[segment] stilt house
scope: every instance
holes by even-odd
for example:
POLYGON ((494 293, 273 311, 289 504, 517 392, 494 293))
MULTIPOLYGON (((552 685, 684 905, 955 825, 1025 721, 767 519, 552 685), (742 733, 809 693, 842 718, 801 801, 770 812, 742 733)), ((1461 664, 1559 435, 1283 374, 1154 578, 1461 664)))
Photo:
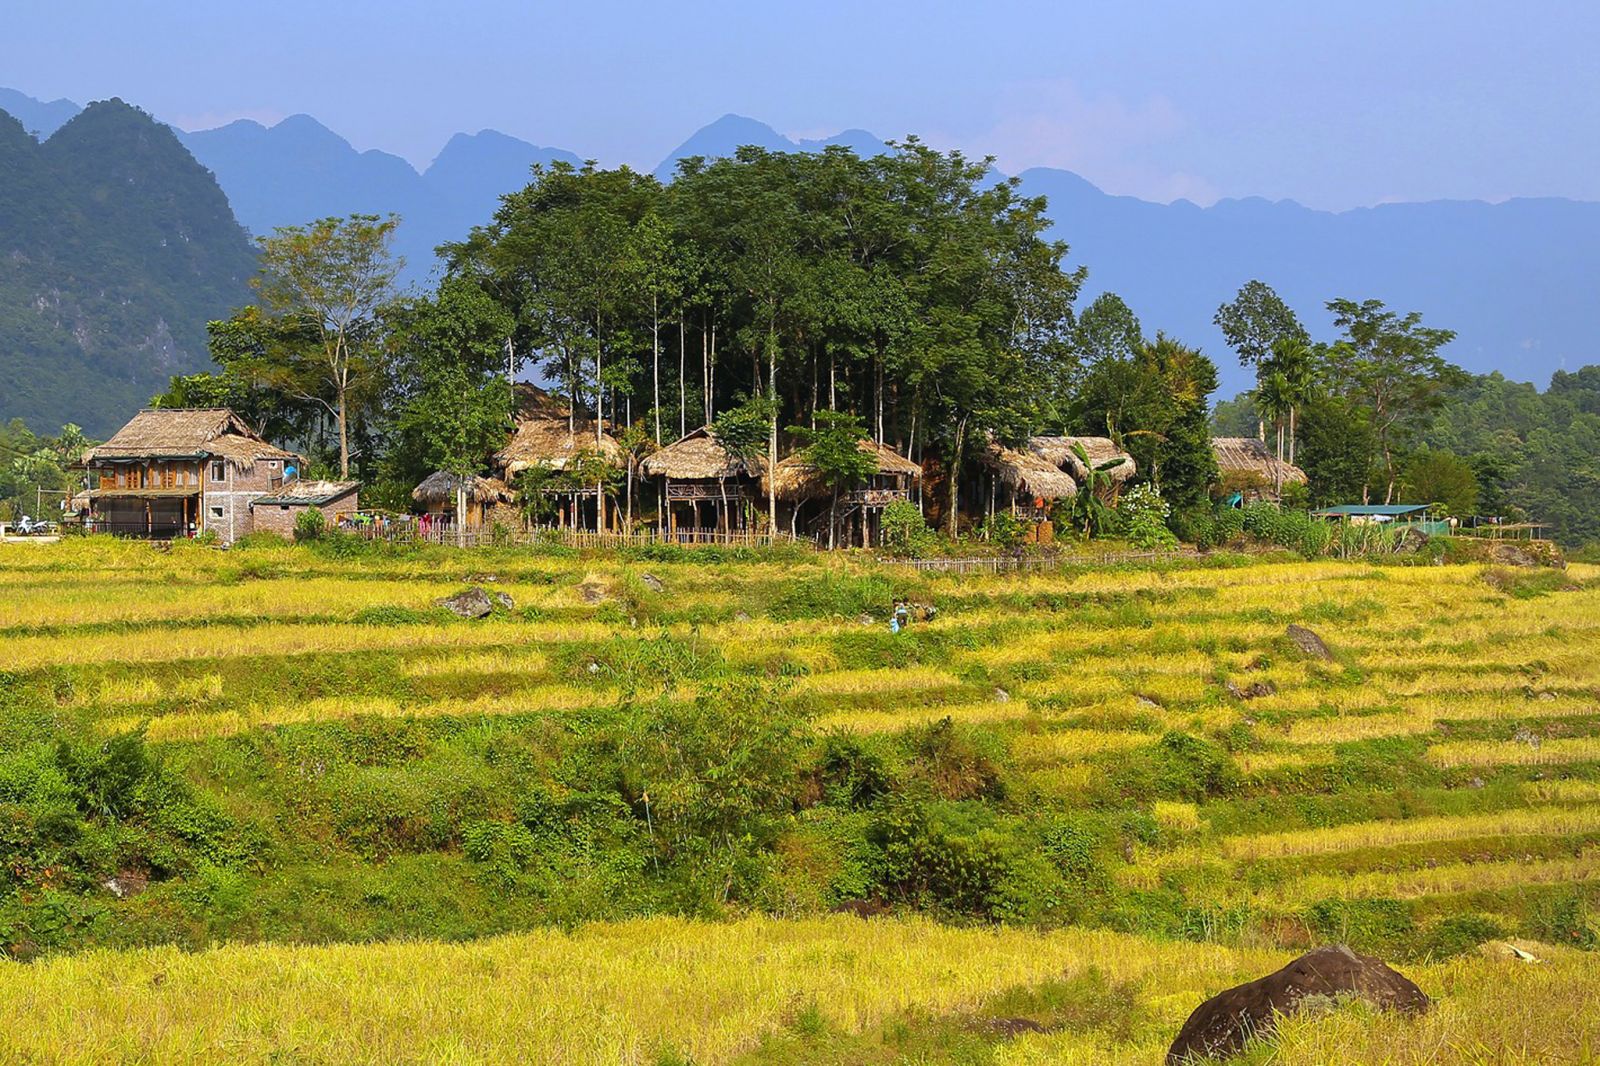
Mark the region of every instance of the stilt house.
POLYGON ((731 454, 718 442, 707 427, 702 427, 647 457, 641 465, 646 476, 659 479, 664 528, 668 533, 686 537, 701 533, 741 531, 754 527, 765 461, 758 458, 743 460, 731 454))
POLYGON ((910 501, 913 487, 922 477, 922 468, 887 445, 864 439, 857 443, 860 450, 875 457, 878 469, 863 486, 840 492, 837 499, 817 469, 798 452, 778 462, 774 476, 776 498, 783 507, 778 517, 794 535, 810 535, 819 542, 830 546, 838 540, 866 547, 880 543, 882 510, 895 501, 910 501))
POLYGON ((230 409, 147 409, 141 411, 105 443, 85 451, 84 460, 90 480, 88 529, 141 538, 168 539, 212 531, 225 545, 253 531, 252 502, 280 490, 293 478, 301 459, 294 453, 269 444, 230 409))

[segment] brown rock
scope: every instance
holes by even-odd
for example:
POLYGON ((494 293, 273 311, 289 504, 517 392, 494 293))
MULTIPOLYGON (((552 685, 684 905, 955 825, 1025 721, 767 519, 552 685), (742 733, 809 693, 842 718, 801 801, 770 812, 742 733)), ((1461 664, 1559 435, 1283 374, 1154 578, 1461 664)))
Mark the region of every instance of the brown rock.
POLYGON ((1237 700, 1249 700, 1275 694, 1277 690, 1275 684, 1270 681, 1258 681, 1242 687, 1229 679, 1225 684, 1226 691, 1237 700))
POLYGON ((1275 1027, 1277 1016, 1293 1013, 1309 1000, 1328 1001, 1343 997, 1358 997, 1378 1007, 1415 1015, 1426 1011, 1432 1003, 1418 986, 1377 959, 1357 954, 1343 945, 1315 949, 1265 977, 1226 990, 1205 1001, 1188 1018, 1168 1052, 1166 1062, 1172 1066, 1212 1057, 1225 1057, 1241 1051, 1249 1038, 1269 1032, 1275 1027))

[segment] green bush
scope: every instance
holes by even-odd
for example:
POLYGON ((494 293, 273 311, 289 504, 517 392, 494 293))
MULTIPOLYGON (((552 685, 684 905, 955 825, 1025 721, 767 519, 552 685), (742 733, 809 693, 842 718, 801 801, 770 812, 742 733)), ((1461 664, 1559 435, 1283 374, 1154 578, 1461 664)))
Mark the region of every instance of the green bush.
POLYGON ((1356 950, 1386 956, 1409 954, 1409 947, 1415 928, 1410 906, 1403 901, 1391 899, 1336 899, 1319 900, 1308 908, 1305 917, 1308 926, 1322 939, 1347 944, 1356 950))
POLYGON ((1017 516, 1006 510, 996 510, 985 522, 981 528, 981 536, 1000 551, 1014 551, 1023 545, 1030 526, 1017 516))
POLYGON ((1178 545, 1177 538, 1167 525, 1170 508, 1157 487, 1152 484, 1146 483, 1137 486, 1124 495, 1117 506, 1124 535, 1140 551, 1166 551, 1175 549, 1178 545))
POLYGON ((1505 937, 1508 931, 1492 916, 1474 913, 1466 913, 1446 917, 1429 927, 1423 940, 1419 953, 1434 958, 1444 958, 1469 953, 1485 942, 1505 937))
POLYGON ((325 517, 318 508, 307 508, 299 513, 296 517, 293 531, 294 539, 298 542, 317 540, 327 531, 327 523, 325 517))
POLYGON ((509 887, 536 863, 540 850, 532 832, 525 824, 490 821, 479 821, 466 824, 462 831, 462 851, 465 856, 481 866, 486 877, 501 887, 509 887))
POLYGON ((786 581, 768 611, 775 620, 786 621, 813 618, 837 617, 850 618, 866 613, 885 619, 896 598, 895 589, 886 577, 878 574, 858 575, 840 572, 831 572, 786 581))
POLYGON ((816 774, 824 802, 837 806, 859 808, 871 805, 890 790, 891 780, 883 758, 873 740, 848 733, 836 732, 823 737, 816 774))
POLYGON ((922 558, 936 553, 940 545, 940 539, 937 533, 928 526, 919 508, 908 501, 896 500, 884 508, 881 517, 881 536, 883 549, 891 555, 903 558, 922 558))
POLYGON ((874 822, 868 837, 882 852, 879 888, 885 896, 924 906, 932 906, 981 917, 994 917, 1003 884, 1011 873, 1018 848, 1017 842, 1002 830, 993 811, 980 803, 928 801, 900 796, 889 801, 874 822))

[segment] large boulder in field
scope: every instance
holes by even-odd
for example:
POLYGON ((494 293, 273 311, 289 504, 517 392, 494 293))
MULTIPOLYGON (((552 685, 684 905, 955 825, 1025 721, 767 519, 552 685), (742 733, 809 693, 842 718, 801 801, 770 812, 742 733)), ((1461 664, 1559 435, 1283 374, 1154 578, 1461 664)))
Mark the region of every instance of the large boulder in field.
POLYGON ((493 611, 493 602, 485 590, 477 586, 472 586, 459 593, 435 601, 437 605, 462 618, 474 619, 486 617, 493 611))
POLYGON ((1168 1052, 1166 1062, 1171 1066, 1235 1054, 1243 1049, 1248 1039, 1272 1031, 1278 1015, 1295 1013, 1308 999, 1326 1002, 1341 998, 1359 997, 1380 1008, 1411 1014, 1426 1012, 1431 1002, 1416 984, 1375 958, 1358 954, 1342 945, 1314 949, 1272 974, 1226 990, 1202 1003, 1188 1018, 1168 1052))
POLYGON ((1288 638, 1300 652, 1310 657, 1330 662, 1334 657, 1329 648, 1318 634, 1306 627, 1296 624, 1289 624, 1286 633, 1288 638))

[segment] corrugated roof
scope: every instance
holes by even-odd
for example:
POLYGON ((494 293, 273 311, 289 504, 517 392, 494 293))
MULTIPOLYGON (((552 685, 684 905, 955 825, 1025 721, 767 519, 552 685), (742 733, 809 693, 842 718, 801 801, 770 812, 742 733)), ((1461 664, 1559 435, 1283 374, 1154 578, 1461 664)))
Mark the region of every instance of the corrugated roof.
POLYGON ((1392 505, 1370 504, 1347 504, 1328 507, 1312 512, 1316 516, 1325 517, 1381 516, 1398 517, 1428 510, 1429 504, 1406 504, 1392 505))
POLYGON ((297 480, 287 484, 277 492, 253 499, 252 505, 297 505, 324 506, 358 490, 361 482, 355 481, 297 480))

